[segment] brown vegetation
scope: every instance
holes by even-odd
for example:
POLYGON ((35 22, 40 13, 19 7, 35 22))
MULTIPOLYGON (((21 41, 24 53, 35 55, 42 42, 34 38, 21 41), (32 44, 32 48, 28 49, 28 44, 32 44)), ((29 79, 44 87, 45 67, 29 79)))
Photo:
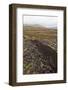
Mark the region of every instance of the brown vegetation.
POLYGON ((23 62, 24 66, 23 64, 23 73, 26 74, 35 74, 50 73, 56 73, 57 71, 57 31, 56 29, 52 29, 48 28, 50 29, 40 26, 32 26, 24 25, 24 32, 23 30, 24 36, 24 49, 23 62))

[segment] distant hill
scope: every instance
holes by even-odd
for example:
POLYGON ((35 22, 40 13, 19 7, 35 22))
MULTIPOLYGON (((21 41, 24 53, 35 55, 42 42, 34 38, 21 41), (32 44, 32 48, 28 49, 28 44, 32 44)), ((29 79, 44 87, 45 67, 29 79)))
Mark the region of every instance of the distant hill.
POLYGON ((47 28, 45 25, 45 27, 41 25, 35 24, 30 25, 26 24, 22 25, 24 26, 24 30, 57 30, 53 28, 47 28))

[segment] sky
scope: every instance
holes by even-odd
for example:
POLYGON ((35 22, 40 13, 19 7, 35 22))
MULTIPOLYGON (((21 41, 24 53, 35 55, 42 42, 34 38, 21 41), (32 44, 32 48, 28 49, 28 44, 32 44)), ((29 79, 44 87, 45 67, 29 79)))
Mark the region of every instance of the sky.
POLYGON ((30 25, 31 23, 31 25, 36 24, 49 28, 57 28, 57 17, 55 16, 32 16, 28 15, 30 16, 27 15, 25 16, 24 17, 24 24, 30 25))

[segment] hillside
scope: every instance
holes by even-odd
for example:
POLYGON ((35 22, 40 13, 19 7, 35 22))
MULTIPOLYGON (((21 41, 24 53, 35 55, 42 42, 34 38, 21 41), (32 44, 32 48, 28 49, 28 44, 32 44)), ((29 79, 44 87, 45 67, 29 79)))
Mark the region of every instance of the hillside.
POLYGON ((31 26, 26 25, 28 26, 26 26, 25 24, 24 28, 24 32, 23 30, 24 34, 24 38, 34 40, 38 40, 44 43, 45 44, 46 44, 52 48, 57 51, 57 42, 56 44, 57 40, 57 29, 52 29, 48 28, 50 29, 44 27, 38 26, 40 25, 36 26, 35 25, 31 26))
POLYGON ((23 36, 24 34, 24 49, 23 60, 24 58, 23 62, 24 66, 23 64, 23 74, 35 74, 50 73, 56 73, 57 71, 57 42, 56 44, 57 40, 57 30, 55 29, 46 28, 41 26, 36 25, 28 26, 24 25, 23 36))

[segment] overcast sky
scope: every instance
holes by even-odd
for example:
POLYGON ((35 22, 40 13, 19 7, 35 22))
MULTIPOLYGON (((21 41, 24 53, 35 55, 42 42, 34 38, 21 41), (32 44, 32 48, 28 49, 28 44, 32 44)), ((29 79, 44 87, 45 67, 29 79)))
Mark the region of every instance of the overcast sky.
POLYGON ((24 24, 29 24, 27 25, 32 24, 37 24, 41 25, 45 27, 53 28, 57 28, 57 17, 55 16, 24 16, 24 24))

